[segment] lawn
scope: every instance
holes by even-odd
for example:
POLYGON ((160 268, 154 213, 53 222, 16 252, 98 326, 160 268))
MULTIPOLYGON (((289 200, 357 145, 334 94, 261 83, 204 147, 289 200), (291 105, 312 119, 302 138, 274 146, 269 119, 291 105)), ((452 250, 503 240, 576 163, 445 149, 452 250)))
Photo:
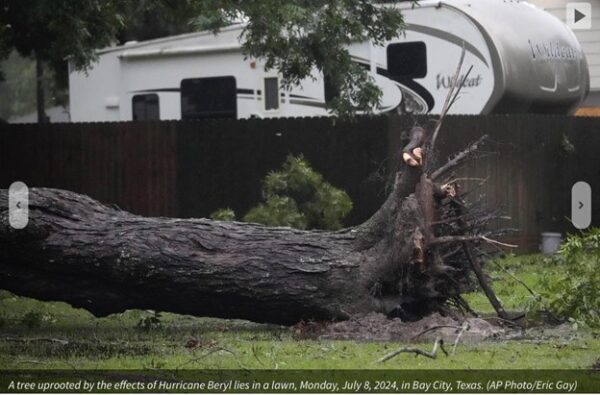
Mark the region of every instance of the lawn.
MULTIPOLYGON (((149 311, 129 311, 98 319, 85 311, 59 302, 42 302, 0 291, 0 369, 54 369, 58 368, 97 369, 101 368, 122 369, 174 368, 179 369, 206 368, 258 368, 262 369, 341 368, 445 369, 454 368, 590 368, 600 357, 600 332, 585 327, 568 324, 555 328, 534 326, 525 330, 517 339, 496 339, 477 344, 459 344, 455 355, 445 356, 441 354, 435 359, 416 357, 412 354, 402 354, 382 364, 375 361, 403 345, 392 342, 363 342, 298 339, 293 329, 244 321, 193 317, 164 313, 158 315, 149 311)), ((535 256, 511 257, 498 260, 500 266, 490 263, 487 268, 497 294, 508 310, 521 311, 527 308, 532 296, 516 277, 535 291, 540 274, 552 275, 560 270, 559 266, 545 265, 535 256)), ((465 296, 473 308, 484 315, 493 312, 483 294, 473 293, 465 296)), ((414 345, 430 351, 432 343, 414 345)))

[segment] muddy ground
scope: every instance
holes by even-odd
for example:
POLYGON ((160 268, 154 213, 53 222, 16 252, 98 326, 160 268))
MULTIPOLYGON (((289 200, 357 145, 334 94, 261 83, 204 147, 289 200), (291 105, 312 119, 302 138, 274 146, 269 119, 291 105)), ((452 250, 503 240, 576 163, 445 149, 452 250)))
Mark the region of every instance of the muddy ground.
POLYGON ((417 321, 411 322, 404 322, 397 318, 389 320, 384 314, 372 313, 364 317, 341 322, 331 323, 327 325, 312 323, 302 323, 291 328, 297 338, 312 338, 330 340, 378 341, 384 342, 389 341, 405 343, 423 343, 432 342, 439 337, 447 343, 453 343, 460 334, 460 342, 464 344, 474 344, 488 340, 518 340, 528 342, 555 340, 573 341, 578 337, 577 332, 570 324, 553 325, 541 323, 534 326, 525 327, 507 323, 500 324, 496 319, 470 318, 464 318, 445 316, 436 313, 417 321))

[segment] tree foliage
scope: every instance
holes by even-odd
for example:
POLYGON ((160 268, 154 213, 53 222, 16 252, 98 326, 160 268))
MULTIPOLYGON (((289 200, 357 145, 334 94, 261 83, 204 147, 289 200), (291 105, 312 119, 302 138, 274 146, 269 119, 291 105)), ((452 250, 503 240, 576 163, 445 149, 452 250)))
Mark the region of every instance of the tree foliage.
POLYGON ((342 115, 351 115, 357 110, 369 112, 379 103, 381 92, 365 68, 353 62, 347 48, 350 43, 368 41, 379 44, 397 35, 404 23, 398 8, 379 6, 368 0, 243 0, 207 0, 200 2, 189 0, 126 1, 112 0, 61 0, 47 1, 25 0, 5 0, 0 8, 0 59, 6 58, 13 48, 23 56, 40 59, 54 69, 63 84, 67 77, 66 58, 79 70, 85 70, 96 57, 95 50, 120 41, 149 39, 189 31, 192 20, 196 28, 217 30, 230 23, 242 20, 247 22, 243 34, 245 55, 264 60, 266 68, 278 70, 282 76, 282 84, 287 88, 307 78, 313 78, 319 73, 327 77, 331 85, 338 94, 328 105, 333 112, 342 115))
POLYGON ((193 31, 190 20, 198 11, 198 2, 191 0, 177 0, 79 1, 10 1, 0 6, 0 61, 6 59, 0 66, 0 82, 3 75, 5 82, 0 84, 0 94, 3 99, 0 103, 0 115, 6 119, 35 110, 35 91, 36 83, 35 66, 31 61, 39 55, 44 67, 43 87, 51 94, 45 97, 45 105, 64 104, 68 99, 66 90, 68 73, 67 60, 73 60, 76 69, 86 69, 96 58, 95 51, 99 48, 132 40, 145 40, 193 31))
POLYGON ((122 2, 123 12, 124 26, 117 34, 117 41, 122 44, 128 41, 140 41, 192 32, 194 29, 191 22, 192 18, 200 12, 202 2, 191 0, 155 0, 151 1, 141 0, 130 0, 122 2))
POLYGON ((553 263, 564 269, 558 278, 552 278, 548 276, 544 276, 541 282, 543 298, 548 301, 549 308, 560 317, 582 322, 595 327, 600 326, 600 271, 598 267, 600 260, 600 228, 593 228, 582 234, 569 236, 560 249, 558 254, 552 258, 553 263))
POLYGON ((96 56, 95 50, 111 44, 118 30, 124 26, 124 21, 120 9, 120 0, 59 0, 47 1, 25 0, 5 0, 0 8, 0 29, 4 30, 1 40, 3 46, 16 49, 23 56, 41 59, 58 69, 64 69, 66 59, 70 60, 76 69, 85 69, 96 56))
POLYGON ((96 57, 96 49, 107 46, 113 43, 116 32, 123 27, 123 18, 119 11, 121 2, 117 0, 58 0, 48 1, 26 0, 5 0, 0 7, 0 59, 4 59, 14 49, 21 55, 36 60, 36 80, 37 84, 36 97, 39 121, 44 123, 45 115, 44 72, 45 66, 50 66, 59 85, 66 86, 68 74, 67 59, 76 70, 85 70, 96 57))
POLYGON ((198 28, 216 30, 235 21, 245 21, 246 25, 242 33, 245 55, 264 60, 266 69, 276 69, 281 73, 284 87, 288 88, 306 78, 315 77, 315 70, 327 77, 339 95, 328 104, 332 111, 343 116, 350 116, 357 110, 369 112, 380 102, 381 92, 365 68, 352 61, 348 48, 351 43, 367 41, 379 44, 396 36, 404 24, 400 11, 393 7, 381 7, 368 0, 303 0, 299 1, 271 0, 228 0, 224 1, 208 0, 202 3, 201 14, 195 21, 198 28))
POLYGON ((210 214, 210 218, 214 220, 221 221, 235 221, 236 218, 234 210, 230 208, 220 208, 210 214))
MULTIPOLYGON (((249 211, 242 219, 246 222, 259 223, 270 226, 288 226, 300 229, 315 229, 336 230, 343 227, 342 221, 352 208, 352 202, 349 196, 342 190, 336 188, 326 181, 323 176, 314 170, 302 156, 289 155, 280 170, 270 172, 263 181, 262 193, 263 201, 249 211)), ((230 208, 217 210, 211 214, 211 218, 217 220, 235 220, 235 213, 230 208)))

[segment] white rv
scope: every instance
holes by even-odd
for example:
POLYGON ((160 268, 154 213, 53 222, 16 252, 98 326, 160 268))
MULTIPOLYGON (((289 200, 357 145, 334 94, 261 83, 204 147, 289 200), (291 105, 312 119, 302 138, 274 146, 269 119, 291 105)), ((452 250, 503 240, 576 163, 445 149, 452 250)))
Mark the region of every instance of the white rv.
MULTIPOLYGON (((461 97, 452 108, 453 113, 471 114, 540 112, 572 113, 585 97, 589 89, 589 72, 581 47, 572 31, 560 20, 527 2, 514 0, 423 0, 413 7, 411 2, 400 4, 408 26, 397 38, 380 47, 367 42, 353 44, 349 49, 354 61, 368 69, 384 93, 379 112, 438 113, 442 107, 464 43, 466 49, 465 70, 472 65, 473 69, 465 81, 461 97)), ((289 91, 281 89, 279 75, 273 70, 266 71, 260 60, 244 58, 239 40, 243 25, 234 25, 223 29, 218 35, 207 32, 193 33, 142 42, 135 42, 98 51, 99 61, 87 72, 70 72, 70 108, 72 121, 106 121, 273 117, 328 115, 326 103, 332 96, 327 82, 317 73, 289 91)))

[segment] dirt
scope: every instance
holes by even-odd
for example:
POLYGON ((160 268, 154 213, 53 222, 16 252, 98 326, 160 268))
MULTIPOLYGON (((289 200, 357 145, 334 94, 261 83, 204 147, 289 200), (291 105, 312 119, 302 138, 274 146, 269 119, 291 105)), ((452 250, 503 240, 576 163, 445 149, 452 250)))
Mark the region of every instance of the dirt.
POLYGON ((528 322, 521 320, 518 325, 504 323, 494 317, 484 318, 466 318, 458 316, 443 316, 436 313, 414 322, 405 322, 398 318, 390 319, 381 313, 372 313, 363 317, 340 322, 330 323, 307 321, 301 322, 291 328, 294 338, 298 340, 307 339, 397 342, 406 343, 426 343, 433 342, 439 337, 446 343, 454 343, 459 335, 461 344, 475 344, 486 340, 503 341, 518 341, 528 343, 541 343, 554 342, 566 344, 582 338, 576 327, 568 323, 558 325, 545 322, 528 322))
POLYGON ((506 334, 505 329, 491 324, 483 319, 471 318, 460 320, 447 316, 442 316, 438 314, 433 314, 418 321, 410 322, 404 322, 397 318, 389 320, 384 314, 372 313, 361 318, 347 321, 334 323, 322 328, 317 338, 331 340, 385 341, 414 342, 431 342, 440 337, 446 342, 453 343, 462 330, 461 343, 477 343, 487 339, 502 337, 506 334))

